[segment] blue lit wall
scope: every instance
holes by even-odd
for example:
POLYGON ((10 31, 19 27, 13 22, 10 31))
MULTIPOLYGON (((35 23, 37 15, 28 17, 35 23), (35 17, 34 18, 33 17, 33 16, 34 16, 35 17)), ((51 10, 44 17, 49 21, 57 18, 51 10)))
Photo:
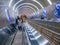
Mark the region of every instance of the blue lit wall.
POLYGON ((46 13, 47 13, 45 9, 43 9, 43 15, 45 19, 46 17, 46 13))
POLYGON ((54 12, 54 16, 58 17, 59 19, 60 17, 60 3, 56 3, 55 10, 57 11, 54 12))
POLYGON ((8 8, 5 8, 6 18, 7 16, 8 23, 10 23, 11 19, 10 17, 8 8))

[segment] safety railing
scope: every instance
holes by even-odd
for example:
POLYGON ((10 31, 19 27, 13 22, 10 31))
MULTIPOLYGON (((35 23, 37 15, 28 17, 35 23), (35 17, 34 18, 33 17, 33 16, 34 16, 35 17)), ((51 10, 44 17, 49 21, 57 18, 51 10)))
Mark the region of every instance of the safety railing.
POLYGON ((12 43, 17 31, 14 25, 16 24, 11 24, 9 25, 8 25, 0 29, 0 45, 12 45, 12 43))
POLYGON ((29 45, 51 45, 49 41, 44 38, 44 36, 43 36, 38 32, 36 31, 38 30, 36 30, 31 26, 27 23, 25 23, 24 26, 25 31, 28 38, 28 41, 29 45))
POLYGON ((53 44, 51 45, 60 45, 60 34, 49 29, 42 26, 30 21, 28 21, 31 26, 32 26, 41 34, 53 44))

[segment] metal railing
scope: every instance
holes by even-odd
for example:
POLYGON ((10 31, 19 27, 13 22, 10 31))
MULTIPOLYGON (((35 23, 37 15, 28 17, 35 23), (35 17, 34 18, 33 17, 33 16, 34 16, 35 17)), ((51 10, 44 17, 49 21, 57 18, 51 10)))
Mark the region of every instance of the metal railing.
POLYGON ((49 29, 42 26, 30 21, 28 21, 31 26, 32 26, 41 34, 53 44, 51 45, 60 45, 60 34, 49 29))
POLYGON ((51 45, 49 41, 44 38, 39 32, 36 31, 38 30, 36 30, 31 26, 27 23, 25 23, 24 26, 25 31, 28 38, 28 41, 29 45, 51 45))
POLYGON ((12 43, 17 32, 16 28, 13 26, 16 24, 12 24, 8 25, 4 27, 1 29, 0 30, 0 45, 12 45, 12 43))

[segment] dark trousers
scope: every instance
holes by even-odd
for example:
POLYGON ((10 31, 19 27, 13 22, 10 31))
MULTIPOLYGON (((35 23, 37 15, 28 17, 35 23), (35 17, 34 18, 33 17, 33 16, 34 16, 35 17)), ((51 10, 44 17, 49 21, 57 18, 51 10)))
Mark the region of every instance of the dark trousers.
POLYGON ((18 29, 21 30, 22 30, 22 26, 18 26, 18 29))

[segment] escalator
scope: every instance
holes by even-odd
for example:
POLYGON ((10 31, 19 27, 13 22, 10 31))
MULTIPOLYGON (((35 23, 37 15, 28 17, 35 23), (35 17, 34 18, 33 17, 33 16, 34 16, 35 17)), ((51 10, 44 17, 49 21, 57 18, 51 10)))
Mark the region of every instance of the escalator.
POLYGON ((18 30, 16 24, 12 23, 14 24, 10 24, 6 26, 1 29, 0 30, 0 45, 28 45, 26 37, 25 32, 22 28, 22 30, 18 30))
POLYGON ((25 22, 24 22, 22 26, 22 30, 19 30, 17 29, 15 24, 11 24, 5 27, 0 30, 0 45, 53 45, 50 41, 46 39, 43 35, 36 30, 34 26, 33 28, 30 24, 31 23, 25 22))

